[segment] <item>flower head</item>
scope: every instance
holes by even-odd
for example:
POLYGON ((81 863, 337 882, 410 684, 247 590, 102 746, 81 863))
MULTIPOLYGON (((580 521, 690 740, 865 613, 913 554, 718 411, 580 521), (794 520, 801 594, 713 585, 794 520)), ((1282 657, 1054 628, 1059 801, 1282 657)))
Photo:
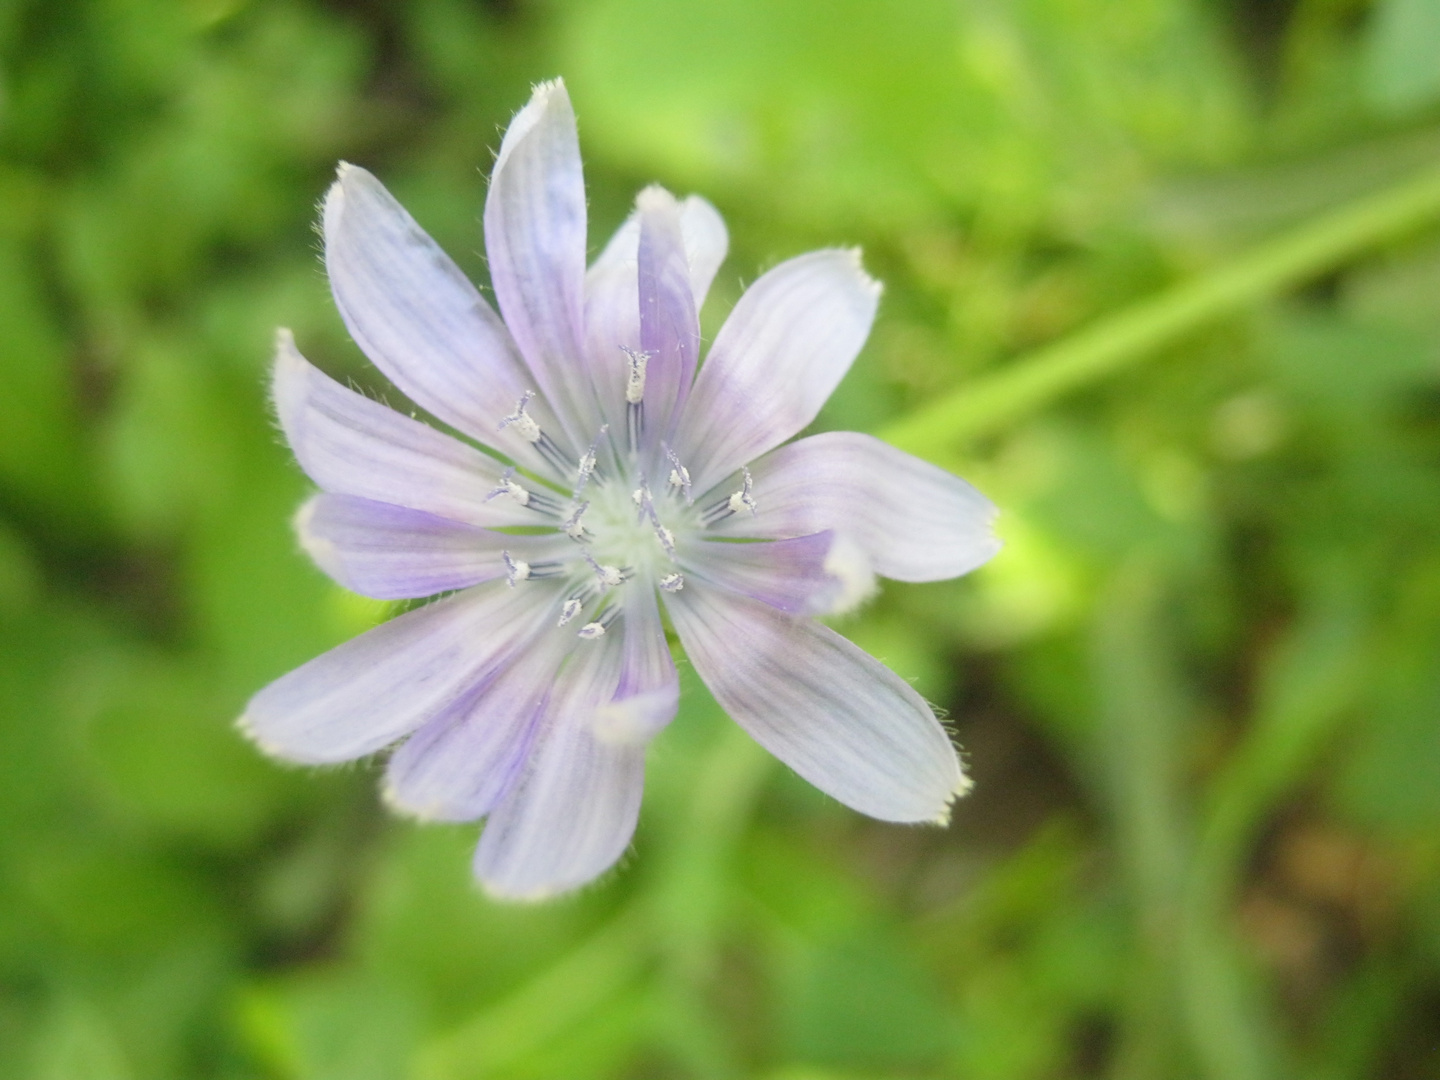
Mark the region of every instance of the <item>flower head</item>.
POLYGON ((812 617, 864 597, 875 575, 915 582, 963 575, 996 552, 990 503, 961 480, 860 433, 827 433, 781 445, 811 422, 866 340, 880 292, 853 250, 817 251, 780 264, 749 287, 701 363, 697 313, 728 246, 724 224, 709 203, 647 187, 630 218, 587 270, 585 197, 573 113, 561 82, 540 85, 505 133, 485 204, 485 239, 500 315, 370 173, 344 164, 324 203, 325 260, 336 302, 350 333, 373 362, 413 401, 487 451, 345 389, 302 359, 289 333, 280 332, 272 393, 280 422, 299 463, 320 489, 296 519, 302 543, 323 570, 348 589, 385 600, 448 595, 397 617, 291 672, 255 695, 240 723, 267 752, 300 763, 336 763, 390 748, 384 794, 393 807, 434 821, 486 820, 473 869, 494 895, 537 898, 580 885, 607 869, 629 845, 640 805, 646 744, 675 717, 680 689, 661 617, 662 606, 696 670, 723 707, 760 743, 820 789, 868 815, 895 822, 940 821, 966 784, 951 742, 925 702, 904 680, 812 617))

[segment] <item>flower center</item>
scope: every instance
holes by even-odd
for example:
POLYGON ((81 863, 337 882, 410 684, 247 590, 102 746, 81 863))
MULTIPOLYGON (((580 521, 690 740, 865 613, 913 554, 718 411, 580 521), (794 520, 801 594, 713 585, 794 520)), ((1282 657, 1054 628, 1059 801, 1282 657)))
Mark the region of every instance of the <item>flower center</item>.
POLYGON ((658 488, 652 488, 636 462, 645 460, 639 445, 644 425, 643 400, 648 353, 630 353, 625 446, 616 445, 605 424, 579 461, 569 461, 526 410, 533 395, 528 391, 499 427, 513 427, 527 441, 536 446, 561 474, 575 477, 570 502, 551 488, 519 480, 513 467, 504 474, 489 498, 507 497, 550 521, 576 545, 568 558, 530 564, 505 551, 503 555, 510 586, 541 578, 565 578, 565 594, 557 622, 562 628, 580 619, 579 638, 599 639, 622 610, 621 597, 613 592, 635 580, 640 587, 676 592, 685 586, 678 564, 677 545, 734 514, 758 512, 749 471, 743 468, 740 488, 703 507, 694 505, 689 472, 674 452, 662 443, 664 476, 658 488))

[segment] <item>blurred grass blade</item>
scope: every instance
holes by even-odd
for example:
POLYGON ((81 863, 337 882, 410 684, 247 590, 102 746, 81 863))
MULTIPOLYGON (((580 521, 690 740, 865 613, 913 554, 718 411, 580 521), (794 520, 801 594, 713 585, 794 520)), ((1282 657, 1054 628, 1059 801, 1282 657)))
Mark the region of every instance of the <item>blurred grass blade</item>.
MULTIPOLYGON (((1356 697, 1364 655, 1362 619, 1343 589, 1323 589, 1317 609, 1302 618, 1265 669, 1254 718, 1243 740, 1213 783, 1185 898, 1180 972, 1183 1000, 1192 1043, 1205 1075, 1215 1080, 1254 1080, 1275 1075, 1281 1048, 1265 1018, 1269 1009, 1245 966, 1227 923, 1240 873, 1271 810, 1303 779, 1356 697)), ((1339 567, 1328 580, 1345 581, 1339 567)))
POLYGON ((432 1040, 420 1049, 410 1073, 412 1080, 464 1080, 496 1074, 541 1048, 631 986, 648 962, 647 935, 648 907, 634 903, 587 942, 568 951, 560 961, 501 1002, 485 1010, 458 1029, 432 1040))
POLYGON ((1177 1040, 1174 973, 1179 897, 1190 842, 1179 789, 1178 744, 1188 709, 1161 613, 1167 592, 1163 564, 1149 554, 1136 553, 1121 566, 1098 601, 1092 637, 1092 665, 1100 705, 1097 746, 1101 776, 1133 911, 1138 960, 1134 971, 1114 1075, 1121 1080, 1140 1080, 1173 1074, 1177 1040))
POLYGON ((1371 103, 1383 112, 1394 115, 1419 109, 1440 98, 1440 0, 1382 0, 1373 10, 1368 32, 1364 85, 1371 103))
POLYGON ((1355 200, 1264 244, 1208 274, 1133 305, 1069 337, 1011 363, 1005 369, 957 389, 877 433, 893 445, 924 457, 942 458, 972 439, 997 431, 1020 416, 1143 359, 1195 329, 1330 270, 1372 246, 1440 218, 1440 168, 1432 167, 1380 192, 1355 200))

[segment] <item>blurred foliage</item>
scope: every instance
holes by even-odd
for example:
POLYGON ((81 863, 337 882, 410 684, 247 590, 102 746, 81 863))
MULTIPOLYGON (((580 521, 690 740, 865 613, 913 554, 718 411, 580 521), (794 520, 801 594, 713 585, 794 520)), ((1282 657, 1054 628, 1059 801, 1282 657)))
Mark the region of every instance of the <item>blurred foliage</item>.
POLYGON ((978 784, 947 831, 883 827, 832 804, 762 756, 687 676, 682 717, 656 744, 634 858, 583 895, 536 908, 495 906, 468 882, 472 828, 416 828, 379 810, 372 767, 305 773, 264 762, 229 723, 261 684, 385 615, 328 584, 297 552, 287 524, 306 487, 266 414, 264 378, 274 326, 285 323, 329 370, 384 392, 336 319, 316 257, 314 210, 340 157, 372 167, 477 280, 485 275, 476 220, 498 133, 536 80, 563 73, 580 113, 596 251, 645 181, 707 193, 732 223, 733 251, 704 318, 710 329, 763 267, 816 245, 859 243, 888 289, 872 342, 822 417, 822 426, 874 429, 1047 343, 1440 159, 1440 4, 1435 0, 799 0, 12 0, 0 6, 0 1077, 40 1080, 456 1080, 527 1077, 1048 1080, 1055 1077, 1413 1079, 1440 1073, 1440 233, 1422 227, 1315 272, 1305 288, 1176 338, 1142 365, 1063 397, 973 447, 963 467, 1004 509, 1005 554, 965 582, 892 588, 844 629, 948 710, 978 784))

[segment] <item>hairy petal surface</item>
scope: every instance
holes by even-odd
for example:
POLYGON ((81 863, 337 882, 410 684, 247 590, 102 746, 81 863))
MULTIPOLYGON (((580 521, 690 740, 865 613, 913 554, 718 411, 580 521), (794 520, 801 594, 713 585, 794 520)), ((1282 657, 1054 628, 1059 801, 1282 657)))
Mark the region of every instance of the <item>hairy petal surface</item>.
MULTIPOLYGON (((371 173, 343 163, 324 203, 323 217, 326 268, 338 309, 353 338, 376 366, 415 402, 445 422, 535 468, 548 468, 530 446, 513 431, 501 432, 499 426, 531 383, 505 326, 470 281, 371 173)), ((542 402, 530 406, 543 427, 550 418, 542 402)))
POLYGON ((711 589, 690 587, 666 597, 666 605, 690 660, 721 706, 764 747, 821 790, 858 811, 882 820, 902 822, 939 822, 947 819, 949 803, 968 786, 949 738, 923 699, 905 682, 879 662, 823 625, 783 614, 760 602, 711 589))
POLYGON ((507 575, 502 553, 508 549, 515 558, 530 563, 570 555, 565 537, 533 537, 504 534, 427 513, 352 496, 320 494, 303 505, 295 520, 300 543, 322 569, 341 585, 357 593, 379 599, 412 599, 464 588, 507 575))
POLYGON ((600 419, 582 359, 586 236, 586 208, 582 169, 573 110, 561 80, 538 85, 529 103, 517 114, 504 135, 484 208, 484 235, 498 305, 539 389, 554 406, 574 446, 587 446, 600 419))
POLYGON ((508 667, 494 675, 453 708, 430 720, 396 750, 388 763, 383 793, 390 806, 424 820, 470 821, 488 814, 521 774, 565 651, 557 647, 561 639, 543 631, 508 667))
POLYGON ((396 741, 452 706, 491 671, 506 661, 536 620, 550 617, 556 592, 538 583, 535 589, 518 590, 495 581, 397 617, 333 649, 276 680, 252 698, 239 724, 261 747, 274 756, 305 764, 337 763, 370 754, 396 741))
POLYGON ((607 638, 575 651, 568 666, 560 674, 546 707, 526 771, 489 817, 476 852, 473 869, 486 890, 497 897, 528 900, 541 899, 587 882, 615 863, 630 842, 638 815, 643 788, 644 746, 603 740, 596 735, 595 718, 601 703, 610 700, 618 685, 621 654, 619 643, 607 638))
POLYGON ((717 534, 741 537, 786 537, 832 529, 858 545, 878 575, 898 580, 916 582, 949 579, 969 572, 995 556, 1001 545, 992 528, 997 511, 991 501, 962 479, 868 435, 851 432, 831 432, 812 436, 780 448, 750 465, 757 514, 736 514, 715 526, 717 534))
POLYGON ((832 532, 827 531, 797 538, 744 544, 719 541, 695 541, 687 546, 683 563, 687 577, 755 599, 792 615, 812 615, 829 611, 842 585, 827 568, 834 537, 832 532))
POLYGON ((498 462, 468 445, 341 386, 306 361, 297 350, 289 331, 279 331, 271 395, 282 430, 301 467, 322 490, 395 504, 486 527, 535 524, 536 516, 508 499, 486 500, 504 470, 498 462))
POLYGON ((717 336, 683 410, 676 438, 677 448, 690 471, 697 491, 705 492, 742 466, 795 434, 812 421, 848 369, 866 339, 877 308, 880 286, 862 271, 857 251, 826 250, 795 257, 767 272, 745 292, 717 336))

